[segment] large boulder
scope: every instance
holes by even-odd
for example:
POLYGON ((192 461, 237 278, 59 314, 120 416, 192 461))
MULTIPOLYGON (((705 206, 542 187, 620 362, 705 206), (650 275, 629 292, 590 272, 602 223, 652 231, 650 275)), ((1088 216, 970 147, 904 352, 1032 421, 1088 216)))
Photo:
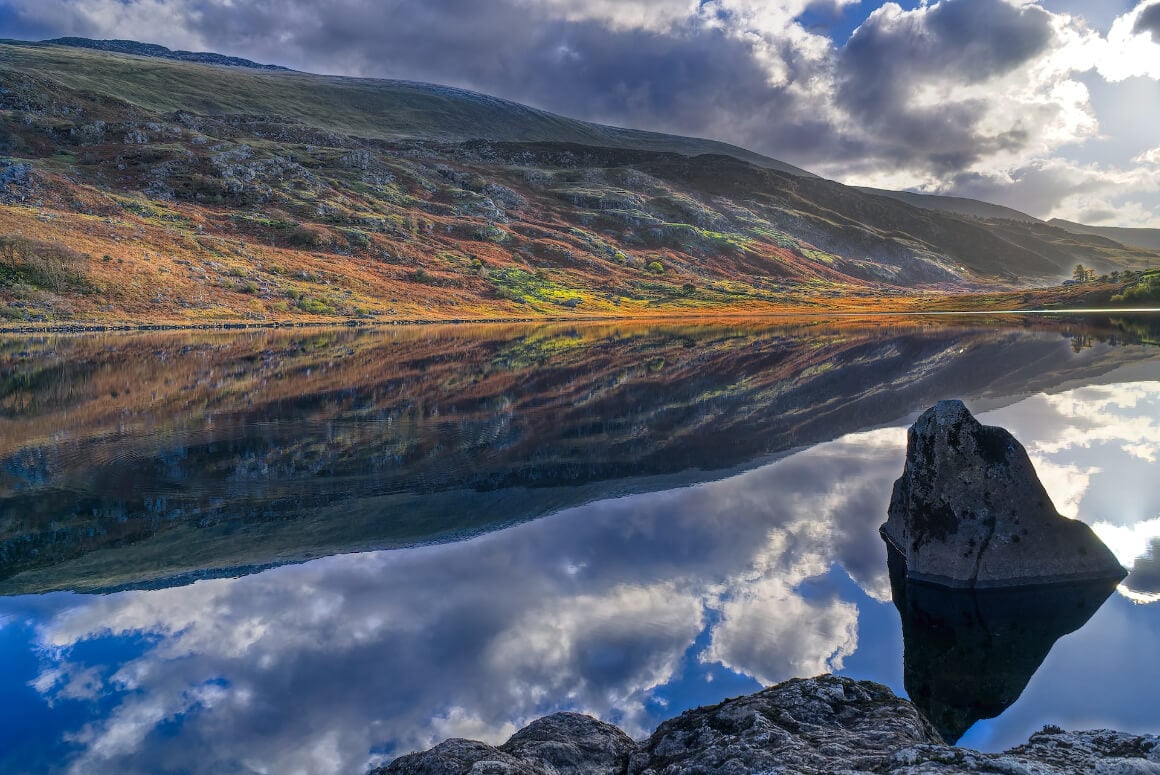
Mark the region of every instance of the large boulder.
POLYGON ((904 558, 909 579, 951 586, 982 588, 1122 579, 1127 573, 1086 524, 1060 516, 1039 480, 1024 447, 1005 429, 981 425, 960 401, 942 401, 922 414, 909 430, 906 463, 903 474, 895 483, 887 520, 880 533, 904 558))

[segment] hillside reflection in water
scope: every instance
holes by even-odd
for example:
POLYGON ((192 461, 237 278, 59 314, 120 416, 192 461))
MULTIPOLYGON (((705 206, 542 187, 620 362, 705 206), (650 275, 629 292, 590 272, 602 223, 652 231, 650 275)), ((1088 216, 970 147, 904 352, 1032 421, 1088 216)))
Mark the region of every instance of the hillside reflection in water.
MULTIPOLYGON (((638 735, 685 708, 754 690, 763 683, 830 670, 902 687, 902 637, 878 532, 913 413, 937 398, 960 394, 989 423, 1005 425, 1025 443, 1060 510, 1089 520, 1129 567, 1160 534, 1160 494, 1144 486, 1160 448, 1160 351, 1098 342, 1076 354, 1071 333, 920 325, 894 327, 649 331, 634 335, 564 331, 548 336, 540 366, 481 372, 504 347, 526 346, 527 335, 451 336, 434 349, 461 354, 444 365, 385 360, 377 336, 337 335, 283 388, 227 371, 203 394, 189 394, 180 363, 164 372, 137 374, 133 391, 149 391, 144 407, 97 412, 109 391, 92 372, 38 402, 9 389, 4 407, 4 540, 8 591, 156 586, 95 596, 61 592, 0 598, 3 710, 0 769, 16 772, 296 771, 359 772, 370 762, 456 735, 498 741, 530 719, 563 707, 595 713, 638 735), (332 556, 232 578, 214 578, 336 551, 450 538, 525 519, 533 521, 456 542, 332 556), (71 512, 53 528, 27 507, 42 501, 71 512), (345 357, 379 364, 379 378, 357 383, 345 357), (337 371, 347 388, 331 390, 319 370, 337 371), (123 525, 122 541, 107 540, 102 525, 123 525), (421 451, 383 462, 389 446, 421 451), (538 384, 512 382, 528 369, 536 369, 538 384)), ((1160 715, 1139 689, 1159 680, 1160 606, 1133 605, 1151 593, 1145 560, 1135 590, 1115 594, 1086 627, 1058 642, 1019 700, 998 719, 977 724, 961 742, 997 749, 1018 742, 1045 722, 1156 732, 1160 715)), ((113 341, 114 357, 126 357, 131 342, 113 341)))

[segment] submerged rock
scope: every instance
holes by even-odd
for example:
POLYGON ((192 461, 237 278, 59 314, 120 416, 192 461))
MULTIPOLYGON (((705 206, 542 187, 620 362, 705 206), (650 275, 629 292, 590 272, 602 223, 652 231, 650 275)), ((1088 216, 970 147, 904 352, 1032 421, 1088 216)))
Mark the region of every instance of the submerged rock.
POLYGON ((962 587, 995 587, 1120 579, 1127 573, 1086 524, 1060 516, 1039 480, 1023 446, 1005 429, 981 425, 960 401, 942 401, 919 417, 910 430, 904 474, 895 483, 887 521, 880 531, 905 559, 908 576, 913 580, 962 587))
POLYGON ((925 775, 980 772, 1073 775, 1093 773, 1160 773, 1160 738, 1105 731, 1073 733, 1043 730, 1025 745, 998 755, 947 746, 915 707, 882 685, 829 676, 811 679, 795 679, 754 694, 685 713, 661 725, 649 739, 635 744, 617 728, 577 714, 557 714, 535 722, 499 748, 467 740, 449 740, 426 752, 405 756, 374 772, 378 775, 569 775, 588 772, 598 775, 744 775, 748 773, 778 773, 782 775, 828 775, 832 773, 884 773, 895 775, 925 775))
POLYGON ((997 717, 1018 699, 1058 639, 1082 627, 1115 590, 1116 579, 1081 583, 975 589, 954 588, 908 581, 902 557, 890 546, 889 566, 893 600, 901 617, 904 647, 904 681, 907 694, 948 743, 955 743, 977 720, 997 717))

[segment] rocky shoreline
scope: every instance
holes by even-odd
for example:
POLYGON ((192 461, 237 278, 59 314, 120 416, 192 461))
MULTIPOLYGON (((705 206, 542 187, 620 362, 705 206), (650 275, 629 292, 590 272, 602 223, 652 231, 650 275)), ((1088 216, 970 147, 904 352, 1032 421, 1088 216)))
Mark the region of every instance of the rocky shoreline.
POLYGON ((1160 775, 1160 735, 1141 736, 1106 730, 1070 732, 1047 726, 1025 744, 996 755, 947 745, 914 705, 880 684, 827 675, 809 679, 794 679, 751 695, 686 712, 662 724, 647 740, 634 741, 616 727, 577 713, 557 713, 531 723, 499 747, 460 739, 450 739, 427 751, 402 756, 370 775, 740 775, 751 773, 807 775, 886 773, 893 775, 941 775, 953 773, 1003 773, 1009 775, 1160 775))

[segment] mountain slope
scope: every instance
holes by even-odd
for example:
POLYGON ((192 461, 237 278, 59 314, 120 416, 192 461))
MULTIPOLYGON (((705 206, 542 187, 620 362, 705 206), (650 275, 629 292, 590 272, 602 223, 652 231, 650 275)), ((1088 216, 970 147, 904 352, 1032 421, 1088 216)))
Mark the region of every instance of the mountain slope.
POLYGON ((894 191, 858 186, 858 190, 865 193, 892 198, 922 209, 935 210, 975 218, 1009 220, 1028 223, 1041 223, 1039 219, 1017 210, 983 201, 967 198, 919 193, 904 191, 894 191))
POLYGON ((323 76, 291 71, 269 72, 148 59, 148 77, 142 77, 142 57, 125 54, 87 51, 73 47, 6 41, 0 48, 0 68, 52 80, 70 88, 123 100, 146 110, 162 113, 185 110, 207 115, 281 115, 327 131, 379 140, 426 139, 449 142, 477 139, 516 142, 557 141, 604 147, 681 153, 687 156, 708 153, 727 155, 795 175, 812 175, 804 170, 725 143, 603 126, 559 116, 502 99, 450 87, 402 81, 323 76))
MULTIPOLYGON (((1080 262, 1101 272, 1143 269, 1160 264, 1160 255, 1033 222, 980 220, 859 191, 736 148, 706 141, 601 127, 472 93, 438 87, 230 67, 39 44, 0 43, 0 246, 0 317, 19 322, 201 323, 351 318, 402 320, 755 313, 792 309, 915 309, 941 295, 1054 285, 1080 262)), ((1104 299, 1119 289, 1099 287, 1104 299)))
POLYGON ((1160 250, 1160 229, 1144 228, 1098 227, 1081 224, 1059 219, 1052 219, 1049 224, 1075 234, 1103 237, 1116 243, 1128 246, 1152 250, 1160 250))

